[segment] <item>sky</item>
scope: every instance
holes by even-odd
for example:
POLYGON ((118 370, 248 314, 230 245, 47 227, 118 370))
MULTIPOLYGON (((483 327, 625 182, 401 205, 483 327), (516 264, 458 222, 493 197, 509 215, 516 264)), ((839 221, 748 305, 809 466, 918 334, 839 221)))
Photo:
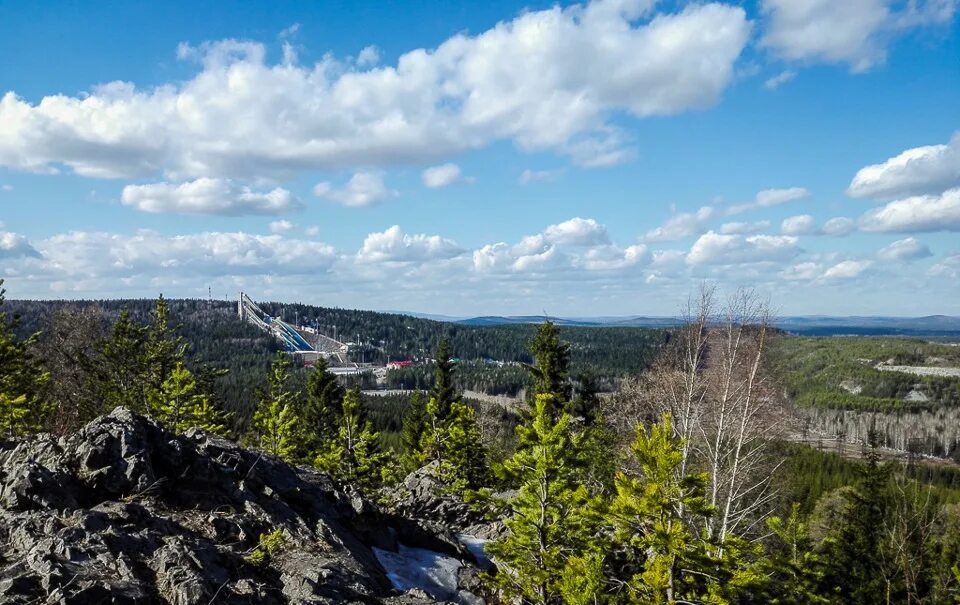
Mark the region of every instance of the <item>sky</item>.
POLYGON ((545 314, 558 316, 673 315, 704 281, 726 292, 753 287, 782 315, 960 315, 960 0, 757 0, 718 2, 600 0, 584 3, 511 2, 192 2, 0 2, 0 258, 0 273, 9 298, 235 297, 241 289, 257 300, 297 301, 316 305, 454 315, 545 314))

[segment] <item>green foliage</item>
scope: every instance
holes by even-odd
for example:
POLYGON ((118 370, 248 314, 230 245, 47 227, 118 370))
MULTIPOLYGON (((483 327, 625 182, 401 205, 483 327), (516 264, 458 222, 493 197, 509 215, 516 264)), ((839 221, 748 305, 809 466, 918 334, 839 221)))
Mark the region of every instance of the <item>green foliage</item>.
MULTIPOLYGON (((550 321, 546 321, 538 327, 536 334, 530 344, 530 350, 534 359, 534 364, 530 369, 534 377, 534 395, 551 395, 549 401, 558 406, 566 406, 571 398, 571 387, 569 379, 570 345, 560 340, 559 331, 556 325, 550 321)), ((554 414, 558 410, 549 410, 554 414)))
POLYGON ((42 397, 42 390, 49 376, 34 359, 30 351, 30 347, 36 339, 36 335, 21 339, 15 333, 19 321, 16 316, 9 320, 6 313, 2 310, 5 300, 2 278, 0 281, 0 430, 10 436, 20 435, 35 432, 42 429, 48 419, 49 407, 42 397))
POLYGON ((561 584, 568 564, 582 567, 586 564, 582 558, 571 559, 585 552, 597 525, 599 504, 577 480, 575 452, 578 445, 570 431, 570 416, 562 413, 555 419, 552 412, 558 406, 552 394, 540 394, 536 398, 530 424, 518 426, 519 447, 513 457, 504 462, 502 470, 508 480, 520 487, 514 497, 500 503, 508 515, 504 522, 509 532, 505 537, 488 544, 487 551, 497 559, 500 571, 493 579, 508 598, 520 599, 525 603, 545 604, 562 603, 564 590, 569 593, 575 589, 569 583, 561 584))
POLYGON ((199 391, 195 378, 182 362, 178 362, 173 368, 168 377, 161 385, 159 390, 152 393, 151 402, 151 410, 154 418, 176 432, 182 432, 190 428, 197 428, 213 434, 224 435, 227 431, 221 421, 221 415, 212 404, 209 397, 199 391))
POLYGON ((268 389, 260 395, 260 404, 253 418, 254 441, 262 449, 285 460, 294 461, 303 456, 304 440, 301 419, 298 408, 297 394, 290 390, 288 383, 290 378, 290 365, 289 356, 278 352, 271 366, 268 376, 268 389))
POLYGON ((256 547, 246 558, 248 562, 258 566, 263 566, 267 564, 272 557, 276 557, 286 548, 287 540, 282 529, 279 528, 271 532, 261 534, 256 547))
POLYGON ((424 455, 422 444, 428 424, 428 418, 426 404, 422 393, 418 391, 412 395, 406 412, 403 417, 403 422, 401 436, 401 444, 403 453, 401 462, 404 470, 409 473, 421 466, 424 461, 424 455))
POLYGON ((392 479, 393 466, 390 454, 380 451, 379 435, 363 417, 359 390, 353 389, 347 392, 342 401, 342 410, 337 437, 324 445, 314 458, 314 466, 341 480, 353 483, 365 489, 373 489, 392 479))
POLYGON ((96 347, 95 372, 91 377, 95 384, 94 389, 101 401, 105 412, 121 406, 140 413, 145 413, 149 410, 148 401, 149 394, 146 363, 149 333, 147 328, 136 323, 127 309, 122 309, 113 326, 109 338, 102 340, 96 347))
POLYGON ((334 375, 328 371, 328 365, 324 358, 320 357, 307 375, 306 386, 306 404, 304 410, 304 422, 306 430, 311 433, 311 440, 317 443, 324 443, 335 437, 340 420, 343 402, 344 390, 334 375))
POLYGON ((443 445, 445 450, 444 459, 451 469, 452 484, 459 491, 476 490, 489 484, 491 478, 487 458, 486 449, 483 444, 473 408, 463 402, 454 402, 451 406, 449 419, 446 424, 447 436, 443 445))
POLYGON ((449 344, 446 338, 442 338, 436 351, 434 364, 435 368, 433 385, 430 394, 431 399, 435 402, 435 409, 432 413, 440 423, 445 423, 451 411, 452 404, 459 400, 459 395, 453 382, 454 364, 451 360, 449 350, 449 344))
POLYGON ((609 510, 616 542, 623 551, 627 602, 646 603, 670 603, 678 600, 697 601, 704 597, 702 576, 690 574, 690 570, 702 569, 708 557, 708 546, 686 523, 689 516, 705 519, 712 512, 705 498, 705 487, 709 478, 702 473, 679 476, 678 471, 682 462, 681 445, 675 437, 669 415, 665 415, 661 424, 653 425, 648 431, 639 426, 631 450, 640 469, 638 477, 620 473, 616 479, 616 494, 609 510))

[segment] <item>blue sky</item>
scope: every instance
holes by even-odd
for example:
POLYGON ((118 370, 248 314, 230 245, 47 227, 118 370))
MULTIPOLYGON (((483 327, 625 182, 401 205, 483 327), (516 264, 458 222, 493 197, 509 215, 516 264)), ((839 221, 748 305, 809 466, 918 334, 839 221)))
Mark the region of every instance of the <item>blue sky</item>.
POLYGON ((304 2, 0 3, 0 57, 0 102, 0 272, 12 297, 63 298, 146 296, 232 296, 241 288, 258 298, 363 308, 412 310, 456 315, 547 312, 556 315, 673 314, 701 281, 760 290, 782 314, 960 314, 960 44, 956 1, 774 0, 702 3, 615 0, 589 3, 304 2))

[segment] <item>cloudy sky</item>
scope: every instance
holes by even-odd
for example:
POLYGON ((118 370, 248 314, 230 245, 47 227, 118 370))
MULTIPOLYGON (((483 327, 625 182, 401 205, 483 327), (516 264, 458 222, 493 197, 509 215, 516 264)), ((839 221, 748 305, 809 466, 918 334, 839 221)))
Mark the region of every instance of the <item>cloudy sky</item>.
POLYGON ((588 4, 491 1, 460 6, 447 2, 310 2, 229 4, 193 1, 155 3, 0 3, 0 267, 11 298, 69 298, 151 296, 233 296, 242 288, 258 299, 457 315, 539 313, 582 316, 673 313, 700 281, 759 288, 783 314, 960 314, 960 31, 957 0, 752 0, 728 3, 640 0, 597 0, 588 4))

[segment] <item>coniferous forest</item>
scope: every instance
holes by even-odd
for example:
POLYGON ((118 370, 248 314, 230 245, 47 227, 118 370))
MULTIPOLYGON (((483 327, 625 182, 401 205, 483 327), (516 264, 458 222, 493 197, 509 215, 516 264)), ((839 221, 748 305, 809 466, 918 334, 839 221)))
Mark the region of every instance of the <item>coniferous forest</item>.
POLYGON ((739 293, 721 306, 706 291, 683 324, 668 330, 559 328, 555 325, 468 328, 402 316, 296 307, 296 314, 361 332, 379 356, 423 359, 413 393, 371 398, 333 376, 323 361, 302 369, 267 336, 239 320, 226 303, 172 300, 59 303, 6 302, 0 309, 0 428, 11 441, 42 432, 64 435, 119 406, 150 416, 175 433, 197 429, 229 438, 295 465, 309 465, 374 497, 416 470, 431 469, 446 491, 489 518, 501 520, 506 531, 484 547, 497 566, 483 577, 489 592, 503 603, 545 604, 632 603, 856 604, 960 602, 960 473, 953 465, 889 459, 871 437, 856 458, 788 441, 795 415, 780 361, 770 353, 785 336, 772 328, 767 308, 749 293, 739 293), (496 377, 472 377, 486 358, 507 362, 523 396, 511 410, 463 397, 464 388, 497 392, 496 377))

